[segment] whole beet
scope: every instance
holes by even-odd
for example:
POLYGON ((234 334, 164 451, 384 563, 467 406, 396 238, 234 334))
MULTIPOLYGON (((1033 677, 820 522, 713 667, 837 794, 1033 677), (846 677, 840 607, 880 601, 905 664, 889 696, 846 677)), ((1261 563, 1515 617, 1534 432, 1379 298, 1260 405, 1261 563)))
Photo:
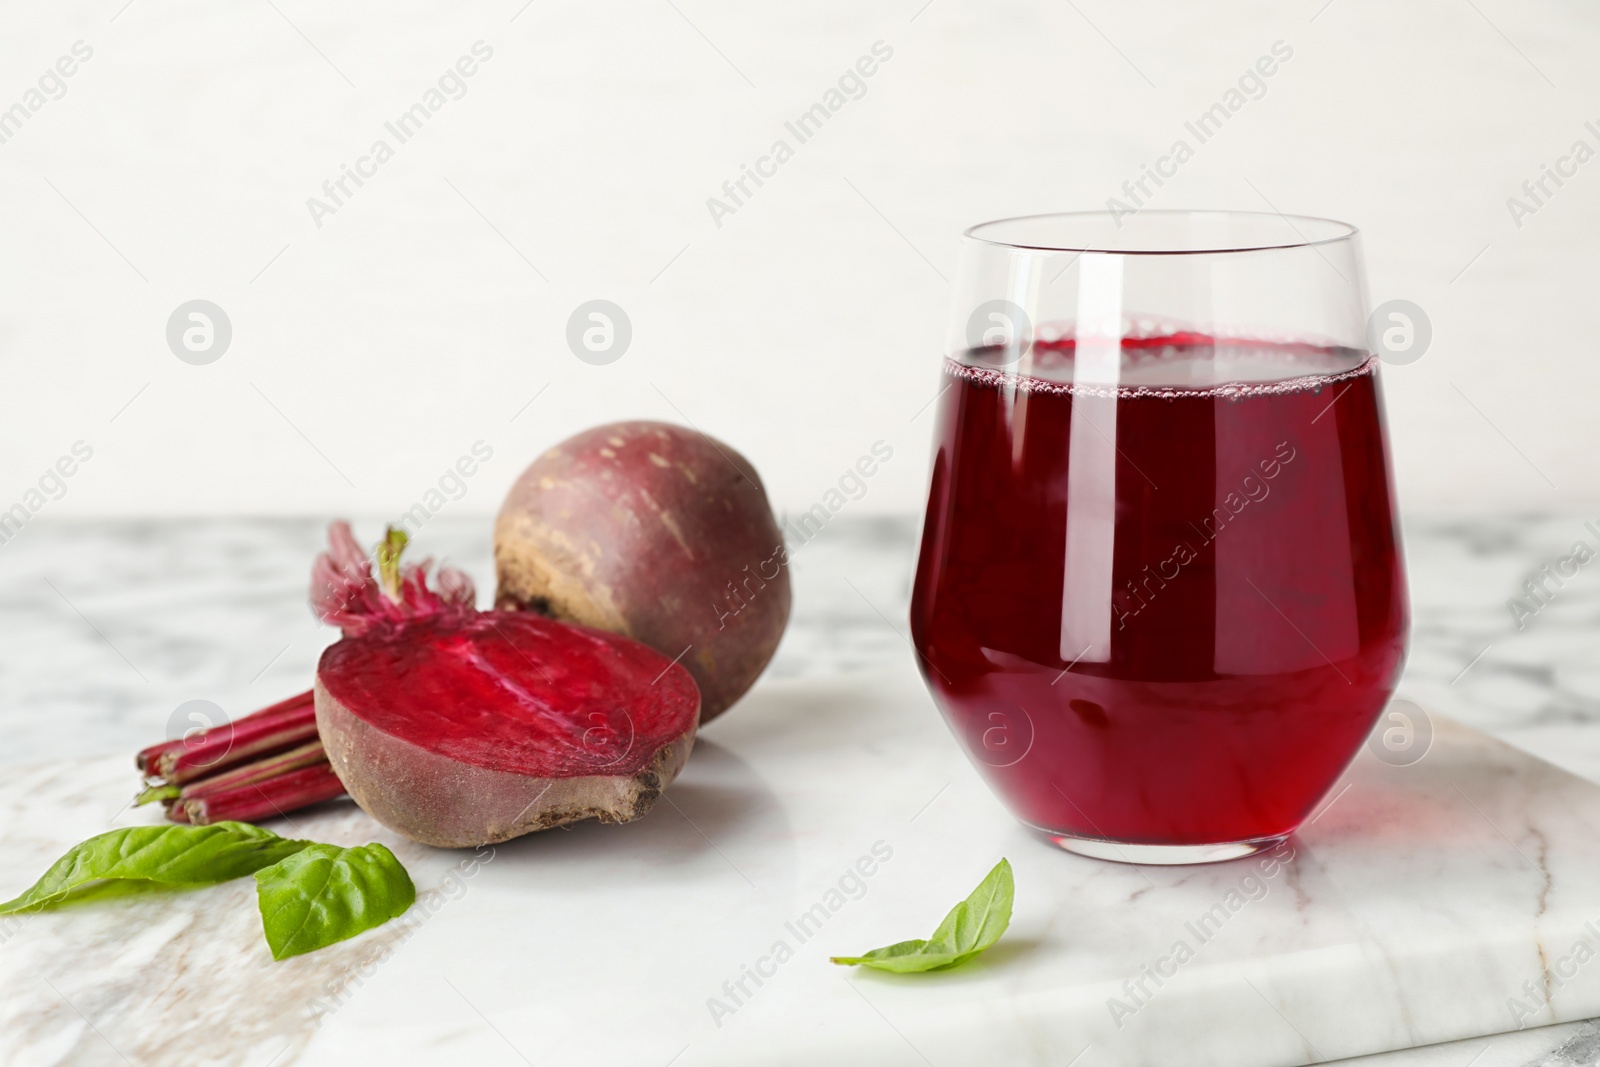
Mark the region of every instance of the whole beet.
POLYGON ((511 489, 495 524, 496 607, 526 609, 626 635, 685 665, 701 690, 701 723, 708 722, 734 703, 751 686, 774 654, 787 622, 791 601, 786 550, 758 474, 739 452, 703 434, 664 422, 628 421, 597 427, 570 438, 536 458, 511 489))

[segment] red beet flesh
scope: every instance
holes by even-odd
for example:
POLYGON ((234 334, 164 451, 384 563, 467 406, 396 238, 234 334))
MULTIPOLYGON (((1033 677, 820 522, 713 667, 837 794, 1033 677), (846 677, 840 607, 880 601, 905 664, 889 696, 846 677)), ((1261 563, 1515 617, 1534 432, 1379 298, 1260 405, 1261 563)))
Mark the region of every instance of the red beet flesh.
POLYGON ((420 843, 465 848, 587 818, 616 823, 641 817, 682 767, 694 740, 700 696, 687 670, 641 644, 614 634, 518 612, 474 612, 461 576, 440 576, 454 591, 441 598, 426 588, 417 569, 404 570, 399 600, 366 602, 367 584, 336 526, 334 554, 318 577, 343 584, 342 596, 315 598, 324 617, 345 626, 346 637, 323 652, 315 690, 318 730, 337 774, 358 803, 379 821, 420 843))

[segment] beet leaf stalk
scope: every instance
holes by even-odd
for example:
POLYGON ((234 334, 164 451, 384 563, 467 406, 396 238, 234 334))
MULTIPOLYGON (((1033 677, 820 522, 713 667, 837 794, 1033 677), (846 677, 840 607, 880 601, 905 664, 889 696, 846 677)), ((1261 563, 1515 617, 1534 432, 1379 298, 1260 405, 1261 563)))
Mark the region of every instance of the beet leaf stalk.
POLYGON ((136 764, 145 777, 145 786, 136 803, 161 802, 172 822, 205 825, 221 821, 251 822, 275 817, 346 793, 333 771, 317 732, 312 692, 307 691, 239 719, 148 747, 137 754, 136 764))

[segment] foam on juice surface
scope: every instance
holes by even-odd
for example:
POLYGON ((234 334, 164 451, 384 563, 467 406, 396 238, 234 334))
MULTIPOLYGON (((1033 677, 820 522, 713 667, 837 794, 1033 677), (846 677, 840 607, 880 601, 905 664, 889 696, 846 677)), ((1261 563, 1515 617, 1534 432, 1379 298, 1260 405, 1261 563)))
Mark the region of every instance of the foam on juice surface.
POLYGON ((1123 341, 1117 382, 1076 382, 1075 343, 1070 339, 1035 344, 1011 365, 1002 364, 1000 350, 972 350, 944 360, 945 372, 952 377, 997 388, 1028 393, 1116 396, 1120 398, 1213 396, 1236 399, 1317 391, 1331 384, 1376 373, 1378 357, 1347 347, 1246 340, 1183 340, 1156 338, 1123 341))

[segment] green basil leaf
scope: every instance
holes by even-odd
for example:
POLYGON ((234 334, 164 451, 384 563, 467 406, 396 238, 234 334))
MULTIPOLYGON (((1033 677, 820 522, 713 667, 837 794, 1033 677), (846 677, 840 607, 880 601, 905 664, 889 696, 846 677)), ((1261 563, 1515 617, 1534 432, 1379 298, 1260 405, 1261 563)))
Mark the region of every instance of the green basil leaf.
POLYGON ((316 843, 256 873, 258 904, 265 934, 274 959, 280 960, 319 949, 364 932, 404 913, 415 900, 415 886, 399 860, 381 843, 348 848, 316 843))
POLYGON ((964 959, 983 951, 997 942, 1009 924, 1012 914, 1014 891, 1013 872, 1007 860, 1003 859, 991 871, 967 899, 952 909, 930 939, 930 949, 937 948, 950 952, 964 959))
POLYGON ((843 965, 862 965, 884 970, 906 973, 930 970, 953 965, 959 961, 955 954, 934 949, 930 951, 930 941, 915 939, 872 950, 859 957, 832 957, 830 962, 843 965))
POLYGON ((175 825, 130 827, 97 835, 74 847, 53 864, 34 886, 20 896, 0 905, 0 914, 41 910, 69 901, 122 895, 152 889, 211 884, 245 876, 278 862, 310 843, 286 839, 252 824, 221 822, 204 826, 175 825))
POLYGON ((951 967, 973 958, 996 943, 1009 925, 1012 913, 1014 890, 1013 872, 1007 860, 1002 859, 988 874, 969 897, 951 910, 929 940, 903 941, 853 957, 832 957, 831 962, 843 965, 858 965, 900 973, 912 973, 951 967))

